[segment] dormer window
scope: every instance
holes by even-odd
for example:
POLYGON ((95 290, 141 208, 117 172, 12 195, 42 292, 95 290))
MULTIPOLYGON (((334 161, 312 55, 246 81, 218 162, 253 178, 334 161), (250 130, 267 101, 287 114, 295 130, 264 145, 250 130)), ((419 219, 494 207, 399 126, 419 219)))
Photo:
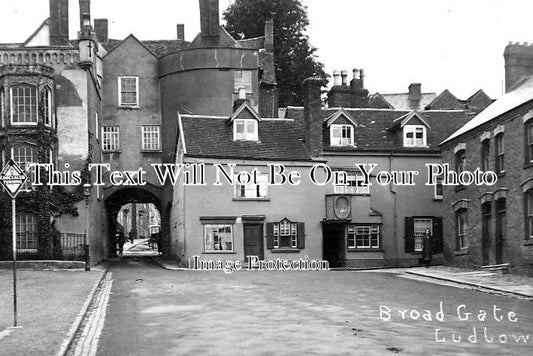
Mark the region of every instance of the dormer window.
POLYGON ((330 126, 330 140, 331 146, 354 146, 354 139, 353 126, 346 124, 334 124, 330 126))
POLYGON ((427 138, 426 127, 422 125, 405 125, 403 129, 404 137, 404 147, 427 147, 427 138))
POLYGON ((258 124, 257 120, 251 119, 235 119, 233 123, 234 139, 235 140, 254 141, 258 141, 258 124))

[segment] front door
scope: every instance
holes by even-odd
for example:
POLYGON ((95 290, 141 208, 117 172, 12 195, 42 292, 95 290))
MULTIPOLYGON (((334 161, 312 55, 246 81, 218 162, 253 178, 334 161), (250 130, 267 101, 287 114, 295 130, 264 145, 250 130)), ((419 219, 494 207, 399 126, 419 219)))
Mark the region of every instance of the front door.
POLYGON ((491 203, 486 203, 482 205, 482 265, 488 265, 490 262, 491 237, 491 203))
POLYGON ((264 259, 263 231, 263 224, 244 224, 244 246, 245 260, 247 261, 247 256, 257 256, 260 260, 264 259))
POLYGON ((323 224, 323 259, 329 262, 330 267, 342 267, 345 265, 346 255, 346 250, 345 233, 346 225, 338 223, 333 223, 329 224, 323 224))

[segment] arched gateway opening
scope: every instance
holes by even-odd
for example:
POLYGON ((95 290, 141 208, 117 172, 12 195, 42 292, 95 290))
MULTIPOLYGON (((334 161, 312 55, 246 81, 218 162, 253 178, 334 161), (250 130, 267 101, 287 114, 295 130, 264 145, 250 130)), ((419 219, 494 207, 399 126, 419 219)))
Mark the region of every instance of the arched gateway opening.
MULTIPOLYGON (((107 216, 108 232, 108 258, 116 256, 117 246, 117 242, 123 235, 125 245, 131 247, 131 250, 142 252, 135 255, 142 256, 157 255, 162 248, 161 223, 162 217, 160 208, 161 204, 159 197, 161 190, 148 184, 146 186, 126 188, 114 187, 107 192, 105 202, 107 216), (156 239, 159 239, 159 248, 158 248, 156 239)), ((128 255, 127 250, 123 254, 128 255)))

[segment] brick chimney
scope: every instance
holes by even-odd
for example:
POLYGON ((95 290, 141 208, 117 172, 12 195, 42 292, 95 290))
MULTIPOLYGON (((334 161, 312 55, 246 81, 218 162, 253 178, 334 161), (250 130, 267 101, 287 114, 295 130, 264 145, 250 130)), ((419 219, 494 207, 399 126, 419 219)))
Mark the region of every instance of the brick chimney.
POLYGON ((504 51, 505 71, 505 92, 508 92, 521 79, 525 76, 533 74, 533 44, 513 42, 509 42, 504 51))
POLYGON ((369 106, 369 94, 368 90, 364 86, 364 69, 353 69, 353 78, 351 81, 351 87, 354 92, 354 108, 365 108, 369 106))
POLYGON ((94 19, 94 30, 96 34, 97 38, 99 42, 104 43, 108 41, 108 20, 106 19, 94 19))
POLYGON ((70 45, 69 38, 69 23, 68 0, 50 0, 49 4, 50 10, 50 44, 53 46, 65 46, 70 45))
POLYGON ((322 155, 323 143, 323 122, 321 113, 322 109, 321 92, 321 87, 325 85, 324 81, 319 78, 308 78, 303 83, 304 105, 305 143, 311 155, 315 157, 322 155))
POLYGON ((185 39, 185 25, 183 24, 177 24, 177 40, 180 41, 184 41, 185 39))
POLYGON ((84 30, 84 26, 83 22, 84 18, 84 14, 91 14, 90 9, 90 0, 79 0, 79 6, 80 26, 80 31, 82 31, 84 30))
POLYGON ((264 27, 265 35, 265 51, 268 53, 274 53, 274 23, 272 19, 270 19, 265 21, 265 29, 264 27))
POLYGON ((408 90, 408 94, 409 108, 412 110, 419 110, 420 108, 421 101, 422 97, 421 90, 421 83, 413 83, 409 85, 408 90))
POLYGON ((357 108, 361 108, 368 107, 368 90, 364 89, 363 85, 363 81, 360 76, 364 71, 355 69, 354 72, 354 77, 348 86, 348 79, 347 81, 348 73, 345 69, 340 72, 336 71, 333 72, 334 81, 334 85, 328 93, 328 107, 357 108))
POLYGON ((202 42, 209 45, 212 44, 218 44, 219 40, 219 0, 200 0, 200 18, 201 32, 202 42))

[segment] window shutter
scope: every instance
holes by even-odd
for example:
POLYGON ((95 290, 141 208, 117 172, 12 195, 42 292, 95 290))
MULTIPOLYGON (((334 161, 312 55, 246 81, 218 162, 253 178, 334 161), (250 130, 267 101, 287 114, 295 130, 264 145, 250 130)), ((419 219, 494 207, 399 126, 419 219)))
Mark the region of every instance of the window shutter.
POLYGON ((414 218, 412 217, 405 217, 405 237, 404 235, 405 243, 405 251, 406 253, 410 253, 414 252, 414 218))
POLYGON ((266 235, 267 245, 267 249, 273 249, 274 247, 273 228, 273 223, 267 223, 266 226, 266 235))
POLYGON ((297 223, 297 237, 298 239, 297 244, 298 249, 304 249, 305 247, 305 224, 300 222, 301 223, 297 223))
POLYGON ((437 217, 433 218, 433 253, 443 253, 443 218, 441 217, 437 217))

